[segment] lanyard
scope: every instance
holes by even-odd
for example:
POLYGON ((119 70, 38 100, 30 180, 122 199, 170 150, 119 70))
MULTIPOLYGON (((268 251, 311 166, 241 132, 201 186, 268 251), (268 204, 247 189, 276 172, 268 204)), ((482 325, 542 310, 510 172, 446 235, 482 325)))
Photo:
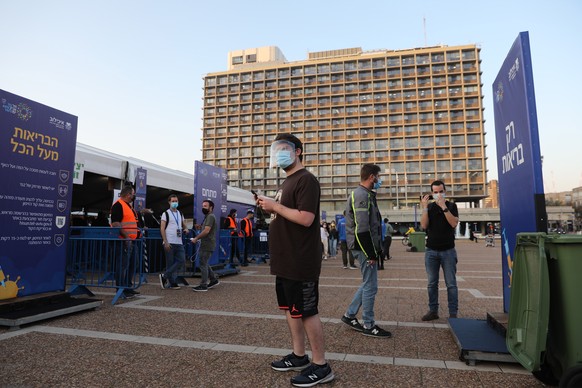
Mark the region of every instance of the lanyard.
POLYGON ((179 216, 178 217, 173 213, 178 213, 178 211, 174 212, 170 210, 170 214, 171 212, 176 222, 177 228, 180 229, 181 227, 180 223, 178 222, 179 216))

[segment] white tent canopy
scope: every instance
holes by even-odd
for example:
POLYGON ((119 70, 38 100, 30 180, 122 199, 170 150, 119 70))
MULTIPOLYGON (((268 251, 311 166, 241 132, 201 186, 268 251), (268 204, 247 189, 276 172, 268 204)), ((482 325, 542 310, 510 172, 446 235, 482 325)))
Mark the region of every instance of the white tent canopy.
POLYGON ((147 182, 148 186, 154 186, 192 194, 194 187, 194 180, 193 175, 182 171, 171 169, 128 156, 123 156, 93 147, 81 143, 77 143, 75 156, 76 170, 80 172, 82 182, 82 173, 86 171, 109 177, 134 182, 137 168, 141 167, 147 170, 147 182))
MULTIPOLYGON (((182 171, 171 169, 132 157, 120 155, 77 142, 75 155, 76 171, 80 174, 75 183, 82 183, 82 174, 86 171, 101 175, 131 182, 135 181, 136 170, 140 167, 147 170, 147 185, 192 194, 194 189, 194 179, 193 175, 182 171)), ((242 189, 228 186, 227 191, 227 197, 228 201, 247 204, 254 205, 254 199, 252 193, 242 189)))

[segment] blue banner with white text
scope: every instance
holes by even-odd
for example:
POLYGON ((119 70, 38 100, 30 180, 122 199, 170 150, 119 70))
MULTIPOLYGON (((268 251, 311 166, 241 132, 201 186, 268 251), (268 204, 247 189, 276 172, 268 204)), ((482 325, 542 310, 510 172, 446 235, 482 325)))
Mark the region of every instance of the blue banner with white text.
POLYGON ((493 84, 495 126, 499 191, 502 249, 504 311, 508 313, 514 250, 516 243, 516 234, 522 232, 530 232, 545 231, 546 216, 545 211, 543 182, 539 140, 529 36, 527 32, 521 32, 511 48, 493 84))
POLYGON ((141 212, 142 210, 146 208, 147 181, 147 170, 140 167, 136 169, 135 182, 135 195, 136 197, 134 201, 134 208, 137 212, 141 212))
POLYGON ((195 161, 194 184, 194 202, 193 210, 194 218, 197 224, 202 224, 205 216, 202 212, 202 202, 209 198, 215 205, 213 214, 216 218, 217 223, 216 236, 217 247, 209 261, 209 265, 215 265, 219 263, 219 257, 224 258, 227 253, 225 247, 220 245, 219 233, 221 225, 220 223, 222 218, 228 216, 227 193, 227 179, 226 170, 222 168, 213 166, 199 161, 195 161))
POLYGON ((2 248, 0 252, 0 299, 5 299, 65 289, 65 268, 72 192, 77 126, 77 117, 16 95, 0 90, 0 180, 2 184, 0 188, 0 238, 2 248))

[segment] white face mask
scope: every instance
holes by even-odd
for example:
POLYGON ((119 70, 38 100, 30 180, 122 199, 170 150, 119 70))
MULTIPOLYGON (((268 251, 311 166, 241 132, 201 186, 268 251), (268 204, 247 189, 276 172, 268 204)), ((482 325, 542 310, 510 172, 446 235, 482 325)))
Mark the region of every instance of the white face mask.
POLYGON ((445 193, 435 193, 434 195, 433 193, 433 198, 435 201, 439 199, 439 198, 441 195, 443 199, 444 198, 446 197, 445 193))

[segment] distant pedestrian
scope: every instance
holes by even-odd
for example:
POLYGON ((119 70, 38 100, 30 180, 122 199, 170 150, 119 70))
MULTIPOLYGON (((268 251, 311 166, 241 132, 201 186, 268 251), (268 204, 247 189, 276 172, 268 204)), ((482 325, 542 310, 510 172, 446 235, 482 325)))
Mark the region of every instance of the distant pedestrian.
POLYGON ((345 216, 346 212, 344 209, 343 217, 338 220, 338 237, 340 244, 340 249, 342 253, 342 263, 344 269, 350 268, 351 269, 357 269, 357 268, 354 262, 354 258, 352 254, 351 250, 348 249, 346 238, 346 223, 345 216), (349 268, 348 265, 348 256, 349 258, 349 268))
POLYGON ((172 194, 168 197, 169 209, 163 213, 161 219, 160 232, 166 259, 166 271, 159 274, 159 279, 162 289, 179 289, 180 287, 177 283, 177 275, 179 271, 184 269, 185 263, 185 251, 183 243, 183 237, 188 231, 183 214, 178 210, 179 202, 177 195, 172 194))
POLYGON ((244 240, 244 248, 243 261, 242 266, 248 266, 249 261, 248 257, 250 253, 252 247, 253 239, 253 224, 252 220, 254 217, 254 211, 248 208, 247 212, 246 217, 240 221, 240 231, 244 240))
POLYGON ((193 291, 200 292, 204 292, 216 286, 220 283, 217 276, 209 265, 209 261, 216 247, 216 234, 217 224, 216 219, 213 213, 214 207, 214 202, 208 199, 202 202, 202 211, 205 217, 202 224, 197 226, 201 229, 201 232, 190 240, 194 245, 200 240, 199 255, 199 263, 201 274, 201 281, 199 286, 193 287, 193 291))
POLYGON ((380 261, 379 270, 384 270, 384 260, 390 260, 391 258, 390 253, 390 249, 392 241, 392 234, 394 233, 394 229, 390 224, 388 218, 384 218, 382 225, 382 235, 383 253, 380 261))

